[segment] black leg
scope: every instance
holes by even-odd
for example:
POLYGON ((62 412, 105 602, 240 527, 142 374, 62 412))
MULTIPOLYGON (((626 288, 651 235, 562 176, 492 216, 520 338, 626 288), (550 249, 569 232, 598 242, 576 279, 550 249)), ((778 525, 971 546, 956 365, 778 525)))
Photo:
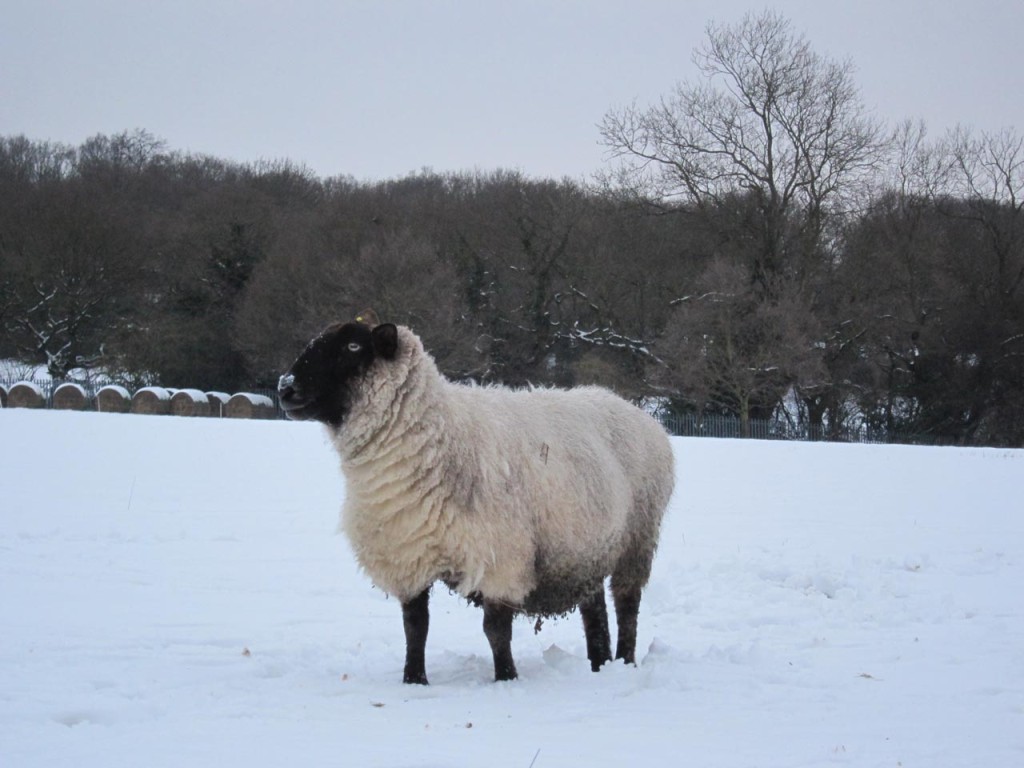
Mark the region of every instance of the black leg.
POLYGON ((593 671, 597 672, 604 663, 611 660, 610 638, 603 581, 599 586, 590 596, 580 603, 580 608, 587 645, 587 655, 593 671))
POLYGON ((483 628, 492 650, 496 681, 502 681, 515 679, 518 677, 511 651, 512 623, 514 612, 511 608, 502 604, 485 600, 483 606, 483 628))
POLYGON ((641 589, 637 587, 624 590, 616 590, 613 583, 613 593, 618 629, 618 639, 615 659, 622 659, 628 664, 635 664, 635 652, 638 614, 641 594, 641 589))
POLYGON ((425 668, 425 648, 429 626, 429 588, 411 600, 402 603, 403 621, 406 640, 406 657, 403 682, 409 684, 428 684, 425 668))

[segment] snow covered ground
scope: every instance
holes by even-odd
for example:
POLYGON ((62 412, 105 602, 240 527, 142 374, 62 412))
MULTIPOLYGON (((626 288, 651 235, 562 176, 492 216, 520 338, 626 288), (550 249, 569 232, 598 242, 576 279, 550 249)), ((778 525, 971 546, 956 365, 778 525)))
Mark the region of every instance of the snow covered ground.
POLYGON ((516 620, 514 646, 521 679, 495 685, 479 611, 436 589, 427 659, 430 688, 401 685, 404 645, 399 608, 357 572, 344 539, 334 534, 344 484, 320 428, 312 424, 5 410, 0 415, 0 761, 2 766, 531 766, 1024 766, 1024 452, 676 439, 678 486, 640 618, 637 668, 615 665, 590 673, 578 617, 546 622, 538 635, 527 619, 516 620))

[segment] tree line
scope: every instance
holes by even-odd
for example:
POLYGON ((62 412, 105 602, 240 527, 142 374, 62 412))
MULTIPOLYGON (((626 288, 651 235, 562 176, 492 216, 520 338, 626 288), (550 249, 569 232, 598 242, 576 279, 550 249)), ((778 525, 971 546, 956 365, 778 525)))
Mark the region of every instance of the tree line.
POLYGON ((1024 138, 1012 128, 990 135, 959 128, 933 140, 921 124, 883 125, 860 103, 851 64, 823 58, 778 14, 766 12, 730 25, 709 25, 705 42, 694 54, 699 80, 681 83, 658 103, 611 108, 599 132, 613 160, 589 181, 537 179, 516 171, 418 173, 382 182, 320 177, 288 161, 242 164, 174 151, 145 131, 93 137, 76 148, 14 135, 0 140, 0 356, 45 364, 57 379, 77 369, 99 368, 130 386, 152 383, 228 390, 270 385, 321 326, 371 307, 380 317, 414 326, 450 378, 524 385, 599 383, 674 411, 782 419, 832 439, 858 426, 935 443, 1024 445, 1024 138))

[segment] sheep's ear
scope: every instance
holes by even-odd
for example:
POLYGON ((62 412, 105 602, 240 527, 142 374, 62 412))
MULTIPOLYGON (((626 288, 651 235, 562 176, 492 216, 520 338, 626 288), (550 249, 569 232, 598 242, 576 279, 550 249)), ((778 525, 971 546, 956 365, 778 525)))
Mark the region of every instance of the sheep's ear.
POLYGON ((394 324, 386 323, 374 327, 371 332, 371 337, 374 350, 377 355, 391 361, 397 353, 398 347, 397 328, 394 324))

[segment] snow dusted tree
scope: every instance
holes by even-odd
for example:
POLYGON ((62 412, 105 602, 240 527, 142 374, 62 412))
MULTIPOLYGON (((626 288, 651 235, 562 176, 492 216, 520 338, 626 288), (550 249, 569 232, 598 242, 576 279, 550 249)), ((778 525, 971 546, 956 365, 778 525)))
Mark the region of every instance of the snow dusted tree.
POLYGON ((124 237, 125 230, 106 215, 80 200, 69 201, 60 192, 43 203, 39 219, 49 222, 24 241, 12 244, 6 259, 9 266, 4 279, 10 299, 4 320, 5 328, 24 359, 45 362, 51 376, 63 380, 70 369, 101 356, 103 340, 125 315, 125 305, 137 269, 132 263, 132 250, 124 237))
MULTIPOLYGON (((742 301, 765 304, 740 314, 750 319, 788 315, 787 334, 816 327, 805 320, 813 313, 822 280, 827 280, 836 233, 877 165, 883 144, 879 125, 867 115, 854 84, 852 64, 823 58, 775 11, 747 15, 733 26, 708 25, 706 42, 693 53, 701 78, 697 83, 682 82, 657 104, 644 108, 634 105, 607 113, 601 127, 603 139, 618 163, 609 179, 635 197, 662 211, 680 211, 713 233, 706 258, 726 258, 730 267, 704 274, 736 277, 735 268, 741 266, 746 278, 742 301)), ((714 334, 736 331, 734 315, 727 327, 711 322, 728 303, 677 301, 676 329, 658 345, 663 359, 684 356, 670 347, 670 339, 702 340, 695 349, 686 350, 704 357, 728 349, 726 357, 686 363, 690 371, 705 370, 708 381, 683 380, 700 391, 749 375, 764 377, 765 382, 741 388, 750 393, 780 393, 780 380, 798 384, 798 370, 786 370, 786 349, 776 346, 774 364, 757 356, 760 345, 746 346, 714 334), (733 368, 730 378, 714 372, 725 359, 733 368), (690 322, 710 322, 707 326, 681 327, 690 322), (695 311, 702 304, 717 311, 695 311)), ((735 284, 705 287, 704 295, 736 295, 735 284)), ((787 339, 801 350, 820 348, 819 338, 787 339)), ((727 396, 742 417, 745 397, 727 396)))
POLYGON ((957 440, 1002 445, 1020 444, 1024 437, 1024 135, 1014 129, 976 135, 959 127, 945 140, 951 168, 946 194, 940 201, 940 210, 951 219, 950 227, 957 235, 946 239, 952 247, 942 250, 947 260, 939 266, 944 289, 941 323, 931 328, 937 348, 941 350, 952 380, 960 383, 960 387, 938 388, 938 396, 947 402, 941 411, 950 414, 942 428, 953 427, 957 440), (960 392, 960 399, 944 396, 960 392))
POLYGON ((1024 140, 1013 130, 976 135, 960 127, 938 141, 929 141, 922 125, 905 124, 897 130, 891 174, 882 193, 848 231, 834 295, 848 321, 845 330, 849 353, 835 374, 848 383, 867 420, 888 431, 910 433, 937 443, 1019 444, 1024 437, 1024 219, 1024 140))
POLYGON ((664 370, 661 375, 675 390, 686 393, 686 400, 698 409, 734 413, 739 417, 741 436, 749 436, 751 417, 768 417, 795 380, 810 381, 822 375, 820 353, 812 341, 820 335, 815 318, 805 310, 797 296, 779 293, 773 302, 765 302, 751 289, 748 275, 739 264, 719 258, 712 262, 696 284, 694 293, 679 298, 663 339, 664 370))
POLYGON ((676 202, 702 210, 719 206, 736 193, 749 194, 756 203, 757 247, 752 252, 751 275, 768 291, 773 277, 785 273, 807 280, 820 260, 829 226, 844 215, 876 165, 883 144, 879 125, 866 114, 853 80, 853 66, 848 62, 834 62, 814 52, 806 38, 795 33, 788 20, 772 10, 757 15, 748 14, 735 26, 708 25, 706 42, 693 53, 701 78, 699 83, 679 83, 671 94, 649 108, 628 107, 607 112, 600 129, 605 144, 619 161, 615 177, 620 186, 662 207, 676 202))
MULTIPOLYGON (((133 192, 128 177, 103 173, 103 147, 109 148, 108 166, 112 167, 132 137, 145 138, 143 133, 88 141, 79 152, 59 145, 32 144, 17 136, 0 144, 0 257, 3 267, 0 282, 0 315, 8 346, 25 361, 45 363, 51 376, 61 380, 76 366, 98 361, 106 342, 127 325, 144 251, 137 213, 129 203, 133 192)), ((139 173, 134 160, 129 172, 139 173)))

